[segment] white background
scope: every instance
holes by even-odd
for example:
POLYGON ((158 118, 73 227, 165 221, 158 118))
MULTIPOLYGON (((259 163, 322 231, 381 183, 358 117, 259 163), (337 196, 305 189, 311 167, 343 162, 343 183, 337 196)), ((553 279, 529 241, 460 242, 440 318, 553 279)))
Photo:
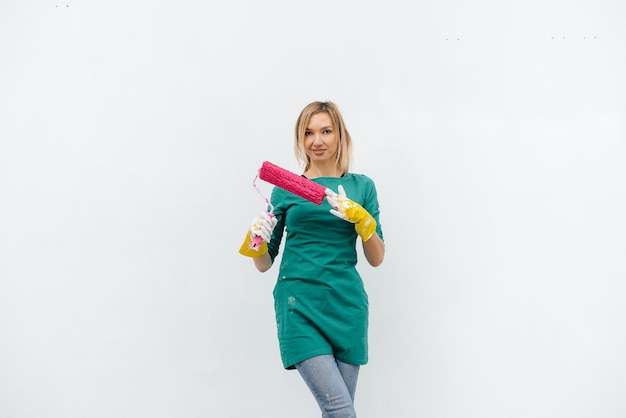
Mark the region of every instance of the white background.
POLYGON ((370 364, 362 368, 357 397, 359 417, 604 417, 624 417, 626 413, 626 98, 626 3, 615 0, 575 1, 288 1, 21 1, 1 0, 0 11, 0 417, 316 417, 317 406, 296 372, 281 370, 271 294, 278 268, 261 275, 237 251, 251 218, 266 206, 250 184, 264 159, 299 172, 292 150, 293 127, 300 109, 313 100, 333 100, 340 106, 355 143, 354 170, 377 181, 387 248, 386 262, 378 269, 359 264, 371 299, 370 364))

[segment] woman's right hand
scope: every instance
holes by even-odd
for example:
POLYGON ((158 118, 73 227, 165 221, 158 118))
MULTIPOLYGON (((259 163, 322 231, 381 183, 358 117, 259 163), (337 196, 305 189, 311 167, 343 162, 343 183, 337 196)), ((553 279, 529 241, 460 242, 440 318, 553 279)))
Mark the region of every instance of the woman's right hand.
POLYGON ((263 241, 268 243, 270 242, 274 227, 276 226, 277 221, 276 217, 272 214, 268 212, 263 212, 255 217, 251 223, 250 230, 251 237, 253 240, 255 236, 260 236, 263 240, 263 241))
POLYGON ((242 255, 255 258, 262 256, 268 252, 267 244, 271 239, 273 230, 277 223, 276 217, 272 214, 268 212, 263 212, 255 217, 252 221, 242 245, 239 250, 242 255))

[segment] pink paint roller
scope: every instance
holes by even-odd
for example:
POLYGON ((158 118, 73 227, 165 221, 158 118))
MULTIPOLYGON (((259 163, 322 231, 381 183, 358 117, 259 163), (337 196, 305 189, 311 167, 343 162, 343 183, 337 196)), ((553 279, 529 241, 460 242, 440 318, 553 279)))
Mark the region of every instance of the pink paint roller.
POLYGON ((275 165, 265 160, 259 172, 259 178, 276 186, 314 203, 320 206, 324 198, 326 187, 312 181, 304 177, 291 172, 275 165))
MULTIPOLYGON (((267 198, 265 198, 256 185, 256 179, 257 177, 265 181, 316 204, 321 205, 325 196, 326 187, 312 181, 304 177, 291 172, 269 162, 265 161, 259 171, 252 184, 270 206, 270 215, 273 211, 273 207, 267 198)), ((249 248, 257 250, 262 242, 262 238, 256 235, 249 248)))

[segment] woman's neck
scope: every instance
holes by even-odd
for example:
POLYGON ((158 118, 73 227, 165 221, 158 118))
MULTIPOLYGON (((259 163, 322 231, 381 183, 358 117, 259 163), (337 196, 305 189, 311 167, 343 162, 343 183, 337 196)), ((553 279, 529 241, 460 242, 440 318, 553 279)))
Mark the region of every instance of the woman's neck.
POLYGON ((310 179, 312 178, 325 177, 341 177, 342 174, 339 168, 335 165, 325 165, 311 164, 308 170, 305 171, 304 176, 310 179))

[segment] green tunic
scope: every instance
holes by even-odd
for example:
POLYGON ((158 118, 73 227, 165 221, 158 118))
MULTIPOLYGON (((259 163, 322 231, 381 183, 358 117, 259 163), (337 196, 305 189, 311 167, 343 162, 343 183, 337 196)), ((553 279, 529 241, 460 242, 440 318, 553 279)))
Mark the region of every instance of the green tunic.
MULTIPOLYGON (((272 260, 277 256, 283 235, 285 234, 284 250, 277 282, 274 291, 275 307, 281 355, 284 367, 290 369, 297 363, 317 355, 332 354, 342 362, 359 365, 367 363, 368 357, 367 331, 368 325, 368 298, 357 270, 356 234, 354 225, 331 214, 329 205, 326 200, 319 206, 282 189, 275 187, 272 192, 271 201, 277 221, 268 249, 272 260)), ((373 181, 365 175, 349 173, 340 178, 323 177, 312 180, 337 192, 339 184, 343 186, 349 199, 361 204, 376 220, 378 234, 382 239, 382 231, 379 220, 379 208, 376 189, 373 181)))

